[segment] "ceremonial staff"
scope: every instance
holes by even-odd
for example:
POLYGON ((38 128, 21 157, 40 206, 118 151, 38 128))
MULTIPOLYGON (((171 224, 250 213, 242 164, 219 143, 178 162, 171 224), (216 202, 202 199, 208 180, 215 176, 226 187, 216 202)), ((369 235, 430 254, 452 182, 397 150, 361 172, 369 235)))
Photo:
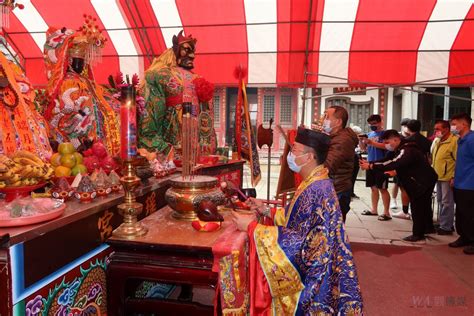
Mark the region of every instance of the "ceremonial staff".
POLYGON ((268 167, 267 190, 267 201, 270 201, 270 183, 271 161, 271 149, 273 142, 273 131, 271 127, 271 126, 273 122, 273 118, 271 118, 269 122, 269 128, 267 129, 263 127, 263 124, 260 124, 257 131, 257 143, 259 148, 262 149, 263 146, 266 145, 268 146, 268 167))

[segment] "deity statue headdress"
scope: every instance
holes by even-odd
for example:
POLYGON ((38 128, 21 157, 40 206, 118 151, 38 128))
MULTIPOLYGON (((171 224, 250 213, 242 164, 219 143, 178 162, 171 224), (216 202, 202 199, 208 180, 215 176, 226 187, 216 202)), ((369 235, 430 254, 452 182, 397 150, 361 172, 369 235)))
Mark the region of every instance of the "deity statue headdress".
POLYGON ((192 35, 186 36, 183 33, 185 32, 182 30, 177 34, 179 35, 174 35, 172 39, 173 47, 174 48, 185 43, 191 43, 194 45, 196 44, 197 40, 198 39, 193 38, 192 35))
POLYGON ((88 15, 84 15, 85 20, 83 25, 79 28, 77 32, 71 29, 50 27, 46 33, 46 42, 44 46, 44 57, 48 80, 48 90, 50 95, 55 94, 60 82, 63 78, 67 70, 69 63, 69 58, 74 57, 84 58, 87 65, 93 65, 101 60, 102 50, 105 45, 107 40, 100 30, 97 24, 95 23, 96 19, 88 15))
POLYGON ((94 65, 102 60, 102 50, 105 46, 107 39, 102 33, 96 23, 96 18, 89 15, 84 15, 85 21, 83 25, 79 28, 78 32, 80 32, 74 41, 73 46, 78 46, 78 49, 75 50, 81 52, 83 51, 86 63, 90 65, 94 65))

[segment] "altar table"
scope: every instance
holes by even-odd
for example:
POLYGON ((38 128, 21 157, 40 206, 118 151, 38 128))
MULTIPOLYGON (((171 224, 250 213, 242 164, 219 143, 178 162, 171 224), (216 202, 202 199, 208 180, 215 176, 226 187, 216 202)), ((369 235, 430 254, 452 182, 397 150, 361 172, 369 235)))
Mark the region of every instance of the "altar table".
MULTIPOLYGON (((190 222, 174 220, 171 216, 172 209, 166 206, 141 221, 144 226, 149 230, 147 235, 130 240, 120 238, 113 236, 107 242, 113 250, 107 272, 108 296, 108 311, 110 315, 128 315, 134 313, 148 313, 157 312, 161 315, 214 315, 214 306, 208 306, 193 302, 185 302, 172 299, 141 299, 128 296, 127 284, 132 280, 144 280, 188 286, 208 286, 216 290, 220 288, 218 280, 219 260, 217 260, 217 270, 213 250, 214 246, 223 244, 222 240, 231 235, 232 239, 240 239, 247 234, 235 231, 229 212, 223 213, 225 219, 220 230, 213 232, 198 232, 193 229, 190 222)), ((246 282, 246 266, 241 263, 241 279, 240 283, 246 282)), ((220 314, 221 302, 219 292, 216 292, 215 304, 218 304, 217 313, 220 314)), ((242 300, 238 303, 245 307, 249 303, 242 300)), ((241 284, 241 293, 243 293, 245 284, 241 284)), ((229 290, 229 286, 225 283, 224 290, 229 290)), ((218 249, 226 248, 228 243, 218 249)), ((242 256, 247 256, 244 249, 242 256)), ((235 296, 238 300, 239 293, 235 296)))

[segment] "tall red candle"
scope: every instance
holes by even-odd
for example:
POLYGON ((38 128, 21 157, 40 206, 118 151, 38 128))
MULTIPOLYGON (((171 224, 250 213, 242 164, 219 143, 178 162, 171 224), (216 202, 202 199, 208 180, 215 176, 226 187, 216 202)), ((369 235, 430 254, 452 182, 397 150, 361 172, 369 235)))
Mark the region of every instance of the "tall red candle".
POLYGON ((135 89, 132 85, 128 85, 121 88, 121 105, 120 112, 121 134, 121 158, 124 160, 129 160, 133 158, 137 155, 137 119, 136 112, 137 114, 135 99, 135 89))

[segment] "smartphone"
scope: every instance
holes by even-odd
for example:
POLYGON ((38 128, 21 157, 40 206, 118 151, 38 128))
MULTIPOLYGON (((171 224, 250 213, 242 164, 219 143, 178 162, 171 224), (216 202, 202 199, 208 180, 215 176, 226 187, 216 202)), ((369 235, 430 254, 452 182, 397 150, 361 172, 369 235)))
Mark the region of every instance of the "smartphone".
POLYGON ((361 138, 368 138, 368 135, 366 134, 359 134, 358 137, 361 138))
POLYGON ((358 153, 359 160, 364 160, 362 153, 358 153))

